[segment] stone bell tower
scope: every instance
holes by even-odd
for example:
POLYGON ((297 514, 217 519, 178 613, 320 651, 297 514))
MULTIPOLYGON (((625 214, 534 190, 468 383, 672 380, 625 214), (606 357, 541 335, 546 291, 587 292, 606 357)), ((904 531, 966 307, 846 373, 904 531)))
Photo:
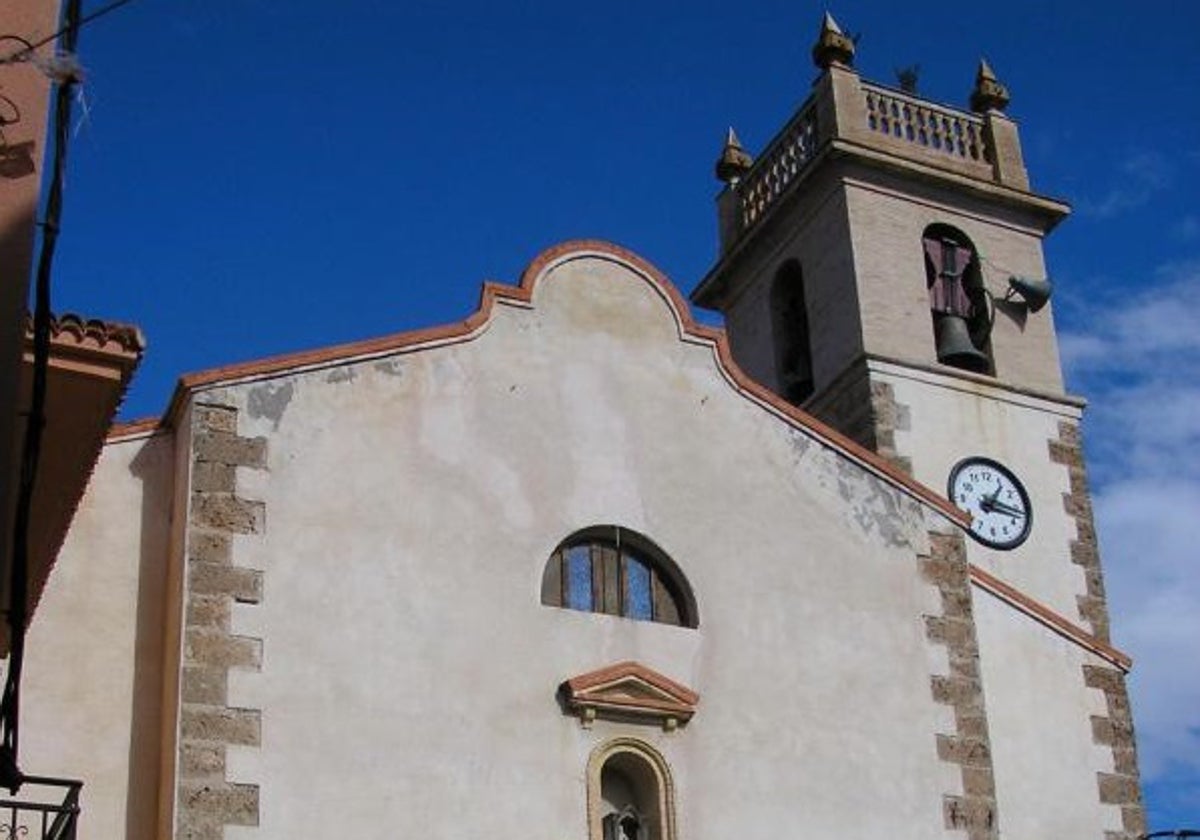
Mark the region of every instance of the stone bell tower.
POLYGON ((717 164, 720 258, 691 294, 695 304, 723 313, 733 355, 744 370, 787 400, 879 454, 968 511, 975 521, 966 549, 992 737, 1000 824, 1009 837, 1041 837, 1048 831, 1044 815, 1070 800, 1101 814, 1089 835, 1064 815, 1060 828, 1071 836, 1131 838, 1143 829, 1133 740, 1123 677, 1130 661, 1110 646, 1107 611, 1078 430, 1084 402, 1064 391, 1041 241, 1070 211, 1065 203, 1032 191, 1015 124, 1005 113, 1010 96, 987 63, 981 60, 967 109, 938 104, 907 91, 866 81, 853 68, 855 46, 827 13, 811 55, 820 72, 809 97, 754 160, 731 129, 717 164), (1050 758, 1020 749, 1034 736, 1061 740, 1069 730, 1075 753, 1050 758), (1039 801, 1091 760, 1095 771, 1056 804, 1039 801), (1070 636, 1080 657, 1075 668, 1061 669, 1061 642, 1070 636), (1018 712, 1032 689, 1044 702, 1036 722, 1018 712), (1041 631, 1007 618, 1000 603, 1025 611, 1041 631))

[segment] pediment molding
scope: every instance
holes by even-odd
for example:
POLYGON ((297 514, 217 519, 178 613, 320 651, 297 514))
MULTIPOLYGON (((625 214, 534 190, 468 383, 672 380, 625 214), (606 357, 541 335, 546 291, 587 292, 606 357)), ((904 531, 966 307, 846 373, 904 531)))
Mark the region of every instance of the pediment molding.
POLYGON ((695 714, 700 696, 693 690, 638 662, 625 661, 570 678, 561 684, 560 689, 566 707, 579 716, 586 728, 599 716, 643 723, 659 724, 668 732, 688 722, 695 714))

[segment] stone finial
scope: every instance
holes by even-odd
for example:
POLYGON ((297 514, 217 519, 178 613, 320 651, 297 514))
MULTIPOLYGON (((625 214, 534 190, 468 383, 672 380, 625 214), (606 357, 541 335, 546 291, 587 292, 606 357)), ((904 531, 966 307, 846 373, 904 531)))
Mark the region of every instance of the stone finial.
POLYGON ((817 67, 825 70, 832 64, 852 65, 855 52, 854 41, 843 32, 828 10, 824 16, 820 33, 817 40, 812 49, 812 58, 817 67))
POLYGON ((1010 96, 1008 90, 997 78, 994 72, 986 60, 981 58, 976 76, 975 86, 970 97, 970 106, 973 111, 982 112, 993 110, 1003 111, 1010 101, 1010 96))
POLYGON ((749 170, 753 163, 753 158, 743 148, 733 128, 730 127, 720 155, 715 165, 716 177, 727 184, 736 184, 749 170))

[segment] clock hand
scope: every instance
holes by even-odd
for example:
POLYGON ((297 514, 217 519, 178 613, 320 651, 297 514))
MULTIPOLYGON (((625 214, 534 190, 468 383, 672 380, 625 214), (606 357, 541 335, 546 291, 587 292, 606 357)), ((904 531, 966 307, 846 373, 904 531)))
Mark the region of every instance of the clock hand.
POLYGON ((1001 502, 993 500, 987 506, 988 512, 995 511, 1012 516, 1023 518, 1026 516, 1025 512, 1019 509, 1011 507, 1001 502))

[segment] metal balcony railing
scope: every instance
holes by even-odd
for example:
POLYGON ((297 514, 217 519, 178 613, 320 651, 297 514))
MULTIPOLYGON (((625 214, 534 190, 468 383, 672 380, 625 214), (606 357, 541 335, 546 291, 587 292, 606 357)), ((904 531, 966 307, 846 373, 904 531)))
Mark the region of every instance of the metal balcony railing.
POLYGON ((13 799, 0 799, 0 840, 75 840, 79 811, 79 797, 83 782, 72 780, 46 777, 26 776, 23 781, 19 800, 13 799))

